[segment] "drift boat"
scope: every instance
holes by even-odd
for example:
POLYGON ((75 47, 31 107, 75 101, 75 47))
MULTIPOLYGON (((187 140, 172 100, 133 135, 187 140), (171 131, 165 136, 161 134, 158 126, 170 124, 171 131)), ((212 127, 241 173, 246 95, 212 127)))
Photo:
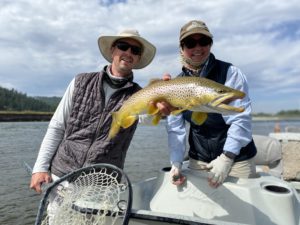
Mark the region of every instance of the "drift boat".
MULTIPOLYGON (((300 225, 300 182, 297 180, 284 181, 284 176, 290 168, 286 168, 282 164, 289 167, 291 163, 285 161, 287 153, 286 145, 282 146, 282 140, 275 139, 271 137, 259 135, 253 135, 254 141, 257 147, 258 152, 255 158, 258 173, 256 178, 244 179, 228 177, 224 183, 216 189, 209 187, 207 180, 208 172, 189 169, 187 161, 183 167, 183 173, 187 178, 187 182, 183 185, 178 187, 171 184, 169 172, 170 168, 164 168, 159 172, 157 177, 149 179, 133 185, 133 201, 131 217, 130 224, 226 224, 235 225, 239 224, 258 225, 262 224, 267 225, 300 225)), ((300 143, 293 143, 293 148, 296 145, 300 143)), ((299 168, 294 165, 294 169, 299 168)))
POLYGON ((171 184, 169 173, 170 168, 163 168, 156 178, 149 179, 133 185, 133 202, 129 224, 222 224, 226 225, 249 224, 257 224, 272 225, 277 224, 288 225, 300 225, 300 200, 296 190, 293 186, 283 180, 260 172, 259 177, 250 179, 240 179, 229 177, 219 188, 215 189, 208 186, 207 178, 208 172, 190 170, 185 163, 183 172, 187 177, 187 182, 183 185, 178 187, 171 184))
MULTIPOLYGON (((56 181, 47 189, 41 202, 37 218, 36 225, 43 224, 50 224, 48 219, 43 219, 46 212, 47 201, 52 191, 58 190, 59 194, 56 200, 58 204, 57 217, 58 224, 108 224, 151 225, 184 224, 189 225, 213 225, 300 225, 300 196, 296 189, 298 182, 287 182, 279 176, 275 176, 262 170, 258 172, 256 178, 247 179, 228 177, 222 185, 215 189, 209 186, 207 180, 209 172, 189 169, 188 162, 184 162, 182 172, 187 177, 186 182, 179 187, 170 183, 170 167, 162 168, 158 173, 157 177, 150 178, 131 185, 127 175, 121 170, 109 164, 98 164, 77 170, 56 181), (70 182, 68 186, 61 188, 60 184, 66 181, 70 182), (120 173, 123 181, 119 179, 120 173)), ((275 157, 270 158, 267 151, 274 152, 278 143, 271 139, 259 136, 254 136, 254 140, 259 149, 256 158, 256 162, 274 166, 276 170, 281 160, 275 157), (272 159, 268 164, 266 158, 272 159)))
MULTIPOLYGON (((259 173, 257 178, 243 179, 228 177, 222 185, 215 189, 208 186, 207 178, 208 172, 190 170, 185 162, 182 172, 187 178, 186 183, 178 187, 170 183, 169 166, 160 170, 157 177, 147 179, 126 188, 130 192, 118 193, 119 188, 106 184, 97 187, 89 184, 90 179, 80 178, 84 185, 71 184, 60 196, 57 201, 61 205, 55 215, 57 222, 50 223, 48 219, 43 219, 43 213, 45 213, 47 197, 51 196, 51 188, 55 186, 50 186, 41 202, 36 224, 77 224, 102 224, 109 225, 113 224, 120 225, 126 224, 133 225, 166 225, 175 224, 200 225, 300 225, 300 200, 296 190, 291 184, 283 180, 264 173, 259 173)), ((95 179, 97 183, 110 179, 95 179)), ((84 176, 91 173, 85 171, 84 176)))

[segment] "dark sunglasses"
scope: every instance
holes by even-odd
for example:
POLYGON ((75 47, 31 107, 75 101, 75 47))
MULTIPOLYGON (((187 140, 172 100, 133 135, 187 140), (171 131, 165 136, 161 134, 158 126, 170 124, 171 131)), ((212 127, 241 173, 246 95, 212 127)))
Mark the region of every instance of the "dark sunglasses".
POLYGON ((181 43, 182 48, 184 46, 189 49, 195 48, 197 44, 198 44, 203 47, 211 44, 212 42, 213 41, 209 38, 205 37, 201 37, 200 39, 196 39, 188 37, 189 38, 185 38, 181 43))
POLYGON ((142 51, 141 47, 135 46, 130 44, 126 42, 118 41, 115 45, 118 49, 122 51, 126 51, 130 48, 131 49, 131 53, 134 55, 141 55, 142 51))

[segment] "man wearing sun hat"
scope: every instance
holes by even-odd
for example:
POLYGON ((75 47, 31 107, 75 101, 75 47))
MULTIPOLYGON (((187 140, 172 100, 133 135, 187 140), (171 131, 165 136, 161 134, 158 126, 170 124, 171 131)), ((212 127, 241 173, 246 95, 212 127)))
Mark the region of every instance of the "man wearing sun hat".
POLYGON ((108 134, 112 120, 111 113, 118 110, 122 105, 122 103, 134 93, 141 89, 139 85, 133 81, 133 69, 141 69, 149 65, 155 56, 156 48, 148 41, 139 34, 137 30, 127 29, 114 36, 102 36, 98 38, 98 43, 100 51, 103 56, 110 64, 105 66, 100 72, 84 73, 77 75, 72 81, 68 87, 60 103, 49 124, 48 129, 41 145, 40 150, 33 171, 30 187, 36 191, 41 193, 41 184, 51 182, 51 178, 48 173, 50 172, 53 179, 55 179, 82 167, 92 164, 99 163, 109 163, 123 169, 126 153, 136 128, 136 124, 118 133, 112 140, 108 140, 108 134))
MULTIPOLYGON (((194 124, 191 120, 191 111, 185 111, 177 116, 169 116, 167 119, 167 126, 170 155, 170 159, 172 166, 171 172, 172 182, 176 185, 180 185, 185 181, 185 177, 181 174, 181 168, 186 149, 186 132, 185 121, 190 122, 189 139, 189 168, 197 170, 203 169, 210 171, 208 179, 209 185, 215 188, 222 184, 228 175, 243 178, 255 177, 255 170, 254 157, 256 153, 256 148, 253 141, 251 126, 251 103, 248 92, 248 85, 245 75, 235 66, 229 63, 216 59, 214 55, 210 52, 213 42, 213 36, 204 22, 199 20, 192 20, 181 27, 179 40, 180 56, 182 66, 182 70, 178 76, 191 76, 204 77, 238 90, 245 92, 246 96, 243 100, 234 100, 233 106, 246 108, 244 112, 234 115, 224 115, 212 113, 208 113, 208 119, 201 125, 194 124)), ((166 74, 164 79, 170 79, 170 75, 166 74)))

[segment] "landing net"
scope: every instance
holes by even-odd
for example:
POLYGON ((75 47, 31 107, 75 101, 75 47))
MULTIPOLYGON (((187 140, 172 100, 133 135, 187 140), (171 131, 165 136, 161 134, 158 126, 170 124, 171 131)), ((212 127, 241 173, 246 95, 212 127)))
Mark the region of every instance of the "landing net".
POLYGON ((35 225, 43 224, 42 225, 92 225, 127 224, 128 222, 131 206, 132 191, 130 182, 127 176, 123 171, 116 167, 108 164, 98 164, 81 169, 67 175, 53 183, 47 190, 41 202, 35 225))

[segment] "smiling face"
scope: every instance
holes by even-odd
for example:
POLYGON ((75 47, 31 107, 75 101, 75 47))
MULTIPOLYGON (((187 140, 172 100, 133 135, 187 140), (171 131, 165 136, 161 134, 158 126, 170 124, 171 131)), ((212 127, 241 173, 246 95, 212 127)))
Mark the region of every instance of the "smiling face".
POLYGON ((210 51, 212 44, 212 42, 208 42, 207 40, 204 40, 208 38, 208 37, 204 35, 200 34, 192 34, 183 40, 181 45, 182 51, 184 57, 190 59, 192 62, 201 64, 205 62, 205 60, 209 57, 210 51), (195 42, 194 45, 189 43, 185 44, 184 42, 190 40, 188 39, 193 39, 192 42, 195 42), (201 44, 197 43, 200 42, 201 44))
POLYGON ((125 77, 131 74, 132 72, 133 67, 138 63, 141 57, 141 55, 136 53, 132 48, 136 49, 136 47, 138 48, 142 48, 141 44, 137 41, 133 39, 129 38, 125 38, 117 41, 118 42, 120 41, 122 44, 126 46, 126 43, 129 44, 127 49, 125 48, 127 50, 124 50, 123 46, 118 47, 118 45, 113 45, 111 49, 112 55, 112 64, 111 71, 114 76, 123 77, 125 77), (121 47, 122 49, 119 48, 121 47))

